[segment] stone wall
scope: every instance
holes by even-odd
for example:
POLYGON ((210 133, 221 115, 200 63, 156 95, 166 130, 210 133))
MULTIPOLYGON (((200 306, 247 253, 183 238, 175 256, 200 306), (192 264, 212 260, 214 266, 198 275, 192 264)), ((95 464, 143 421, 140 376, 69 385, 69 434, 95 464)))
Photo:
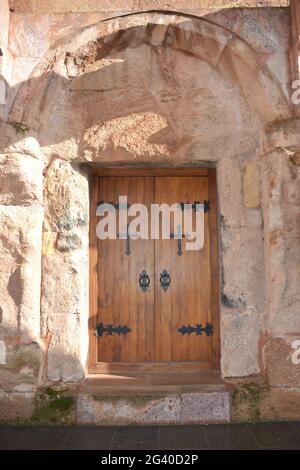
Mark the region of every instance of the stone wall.
MULTIPOLYGON (((286 8, 220 9, 212 11, 208 2, 191 2, 188 14, 152 12, 127 15, 128 9, 114 5, 115 18, 100 16, 111 12, 99 6, 112 2, 87 2, 72 2, 74 13, 66 13, 61 7, 67 2, 10 2, 11 22, 8 49, 13 56, 13 70, 6 106, 10 116, 0 124, 1 250, 3 265, 0 282, 0 385, 3 403, 21 400, 20 412, 27 416, 33 413, 35 392, 41 385, 77 384, 87 374, 88 326, 88 207, 89 195, 88 166, 93 165, 185 165, 214 164, 217 168, 220 211, 221 272, 221 372, 226 379, 260 376, 272 387, 300 387, 299 366, 292 364, 293 340, 300 338, 299 311, 300 296, 299 213, 299 126, 291 99, 291 51, 296 43, 291 34, 290 10, 286 8), (199 18, 190 16, 196 7, 199 18)), ((163 9, 152 2, 147 2, 147 9, 163 9)))

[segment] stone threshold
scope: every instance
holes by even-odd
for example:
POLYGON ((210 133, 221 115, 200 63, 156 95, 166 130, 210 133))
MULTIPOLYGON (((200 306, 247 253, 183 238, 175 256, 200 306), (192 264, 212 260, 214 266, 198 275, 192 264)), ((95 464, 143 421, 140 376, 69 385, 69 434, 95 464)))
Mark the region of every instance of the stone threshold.
POLYGON ((225 423, 230 421, 230 405, 229 392, 225 384, 218 374, 201 373, 196 375, 178 375, 174 376, 166 375, 129 376, 109 375, 89 376, 77 389, 77 424, 120 425, 139 424, 143 425, 164 424, 196 424, 225 423))

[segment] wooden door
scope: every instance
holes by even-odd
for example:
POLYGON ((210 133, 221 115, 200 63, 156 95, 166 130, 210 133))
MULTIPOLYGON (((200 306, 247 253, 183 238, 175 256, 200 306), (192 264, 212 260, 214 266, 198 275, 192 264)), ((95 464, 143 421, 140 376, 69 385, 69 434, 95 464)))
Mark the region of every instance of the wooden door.
MULTIPOLYGON (((154 240, 130 240, 130 254, 126 252, 126 239, 113 240, 107 239, 102 241, 98 239, 98 307, 97 312, 98 324, 102 324, 104 328, 111 324, 116 328, 120 327, 129 328, 130 332, 109 334, 105 331, 98 341, 98 356, 102 362, 145 362, 154 360, 154 286, 153 282, 154 276, 154 240), (139 282, 139 277, 144 270, 150 278, 150 285, 145 293, 141 288, 139 282)), ((118 202, 120 196, 127 196, 129 205, 133 203, 142 203, 148 208, 154 198, 154 178, 145 176, 136 178, 130 177, 107 177, 99 178, 98 192, 98 199, 107 202, 118 202)))
MULTIPOLYGON (((164 170, 104 170, 94 173, 92 181, 91 208, 90 317, 90 372, 150 370, 177 370, 181 363, 186 371, 190 367, 202 370, 219 368, 219 288, 216 178, 214 170, 201 169, 197 171, 176 169, 172 171, 164 170), (204 214, 204 247, 198 251, 185 250, 186 239, 182 239, 182 254, 178 256, 178 239, 130 240, 130 255, 126 254, 126 240, 98 240, 95 234, 96 224, 95 210, 99 201, 117 202, 121 195, 127 195, 129 204, 142 203, 150 210, 151 203, 165 204, 210 200, 212 209, 204 214), (142 290, 138 280, 144 271, 149 276, 150 285, 146 292, 142 290), (167 289, 162 289, 160 276, 165 269, 172 281, 167 289), (103 334, 96 339, 95 330, 102 324, 103 334), (124 327, 131 329, 125 333, 119 330, 124 327)), ((172 233, 177 232, 173 220, 172 233)))
MULTIPOLYGON (((160 239, 155 241, 155 275, 157 280, 165 269, 171 277, 170 287, 166 291, 160 287, 160 283, 156 282, 155 288, 155 357, 157 361, 182 362, 209 362, 211 358, 211 337, 202 332, 199 336, 195 332, 182 334, 179 330, 182 326, 196 328, 197 324, 205 327, 207 323, 211 324, 210 299, 210 253, 208 213, 204 215, 204 248, 197 251, 185 251, 186 238, 182 238, 182 255, 178 256, 178 239, 160 239)), ((170 205, 181 202, 202 201, 208 200, 208 177, 194 176, 172 177, 155 177, 155 201, 159 204, 166 203, 170 205)), ((172 233, 176 233, 176 228, 172 219, 171 229, 172 233)))

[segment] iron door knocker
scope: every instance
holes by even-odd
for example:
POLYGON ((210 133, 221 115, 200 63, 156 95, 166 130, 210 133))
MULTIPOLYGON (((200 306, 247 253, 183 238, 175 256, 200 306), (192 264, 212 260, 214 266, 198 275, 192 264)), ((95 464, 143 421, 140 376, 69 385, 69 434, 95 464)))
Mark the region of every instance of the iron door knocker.
POLYGON ((143 270, 139 277, 139 282, 140 288, 144 291, 142 292, 146 292, 150 286, 150 278, 146 271, 144 270, 143 270))
POLYGON ((171 278, 169 274, 165 268, 160 275, 160 284, 163 290, 166 291, 170 286, 171 282, 171 278))

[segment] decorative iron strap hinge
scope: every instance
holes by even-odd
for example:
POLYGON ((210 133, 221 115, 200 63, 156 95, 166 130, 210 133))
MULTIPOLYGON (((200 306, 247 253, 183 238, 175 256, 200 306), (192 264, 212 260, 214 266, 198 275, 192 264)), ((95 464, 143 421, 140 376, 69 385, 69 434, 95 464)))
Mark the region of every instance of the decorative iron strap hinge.
POLYGON ((181 207, 181 210, 188 209, 190 208, 195 211, 197 210, 197 206, 199 205, 203 205, 204 207, 204 212, 207 213, 211 208, 211 202, 208 200, 204 200, 203 202, 199 201, 194 201, 193 203, 187 202, 182 202, 178 205, 181 207))
POLYGON ((105 326, 101 323, 97 325, 96 330, 96 336, 98 337, 102 337, 106 332, 106 335, 111 336, 113 335, 113 333, 120 335, 122 334, 127 335, 131 330, 127 325, 123 326, 120 325, 115 327, 113 325, 109 324, 105 326))
POLYGON ((207 322, 204 328, 201 324, 196 324, 196 326, 194 327, 190 325, 186 326, 183 326, 177 330, 183 335, 188 334, 186 335, 191 335, 192 333, 196 333, 196 336, 200 336, 203 332, 208 336, 212 336, 214 328, 212 324, 207 322))

